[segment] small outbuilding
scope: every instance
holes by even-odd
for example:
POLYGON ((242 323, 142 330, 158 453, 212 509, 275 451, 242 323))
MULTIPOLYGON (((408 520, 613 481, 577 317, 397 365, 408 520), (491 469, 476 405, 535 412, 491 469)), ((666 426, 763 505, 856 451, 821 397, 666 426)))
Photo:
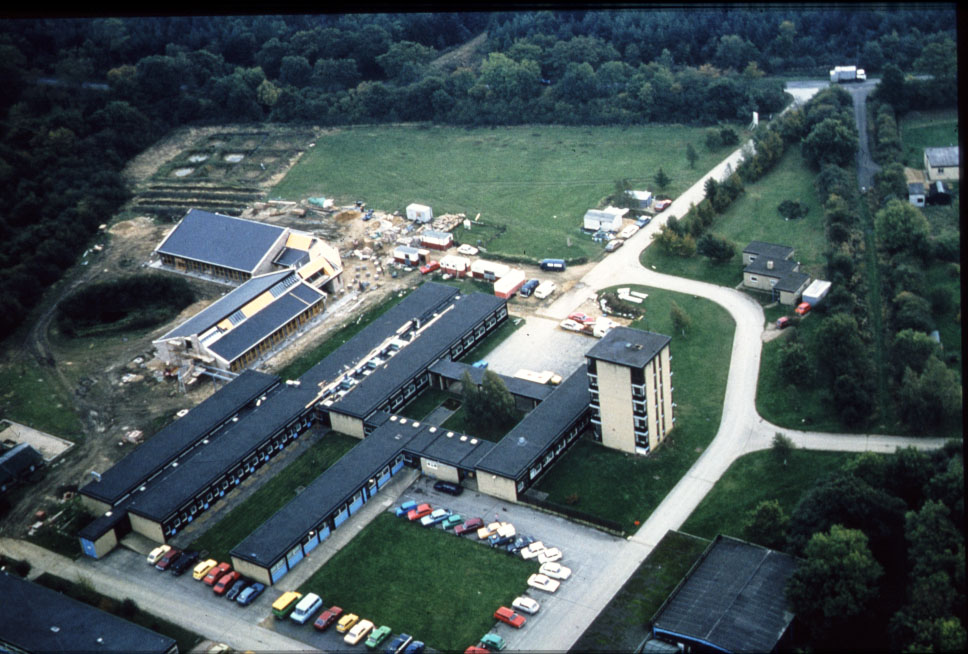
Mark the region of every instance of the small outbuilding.
POLYGON ((420 243, 423 247, 438 250, 446 250, 453 246, 453 237, 452 233, 433 230, 426 230, 420 236, 420 243))
POLYGON ((631 190, 626 192, 630 200, 631 208, 635 210, 642 211, 647 209, 652 205, 654 197, 652 193, 646 190, 644 191, 631 190))
POLYGON ((510 272, 510 267, 502 263, 478 259, 472 264, 470 269, 473 278, 494 282, 510 272))
POLYGON ((583 230, 591 232, 595 232, 601 230, 614 233, 620 230, 623 225, 623 218, 629 209, 620 209, 613 207, 608 207, 603 210, 592 209, 587 211, 583 219, 583 230))
POLYGON ((807 302, 812 307, 816 307, 828 293, 831 287, 831 282, 824 280, 813 280, 807 288, 802 292, 802 301, 807 302))
POLYGON ((910 204, 917 207, 924 207, 926 199, 924 184, 920 183, 908 183, 908 199, 910 204))
POLYGON ((960 150, 958 146, 925 148, 924 153, 924 167, 928 181, 943 180, 960 180, 960 150))
POLYGON ((929 205, 950 205, 952 200, 950 192, 947 186, 942 181, 938 180, 931 183, 928 190, 927 203, 929 205))
POLYGON ((423 224, 431 222, 433 215, 432 209, 428 206, 416 203, 412 203, 406 207, 406 215, 408 220, 414 221, 423 224))
POLYGON ((415 266, 419 265, 421 258, 419 249, 414 247, 399 245, 393 251, 394 262, 404 265, 411 266, 415 266))
POLYGON ((469 273, 471 264, 470 260, 465 257, 457 255, 445 255, 439 261, 441 271, 446 274, 450 274, 456 277, 464 277, 469 273))
POLYGON ((517 269, 511 269, 508 273, 494 282, 494 293, 497 297, 508 299, 512 296, 523 286, 527 279, 524 271, 517 269))
POLYGON ((32 474, 42 466, 44 462, 42 455, 28 443, 21 443, 6 451, 0 457, 0 494, 5 493, 29 478, 32 474))

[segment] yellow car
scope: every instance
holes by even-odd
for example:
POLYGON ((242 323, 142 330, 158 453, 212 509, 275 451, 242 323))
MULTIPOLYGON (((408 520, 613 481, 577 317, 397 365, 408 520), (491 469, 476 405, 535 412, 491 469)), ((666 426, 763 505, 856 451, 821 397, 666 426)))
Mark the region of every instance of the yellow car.
POLYGON ((272 614, 278 619, 285 619, 294 609, 303 596, 301 593, 294 591, 287 591, 280 596, 272 605, 272 614))
POLYGON ((345 633, 357 623, 360 619, 358 615, 350 613, 342 617, 337 624, 336 628, 339 633, 345 633))
POLYGON ((195 566, 193 573, 193 578, 196 580, 202 580, 212 568, 219 564, 215 559, 208 559, 195 566))
POLYGON ((374 623, 368 620, 361 620, 348 632, 344 638, 344 642, 351 645, 356 645, 371 632, 374 627, 374 623))

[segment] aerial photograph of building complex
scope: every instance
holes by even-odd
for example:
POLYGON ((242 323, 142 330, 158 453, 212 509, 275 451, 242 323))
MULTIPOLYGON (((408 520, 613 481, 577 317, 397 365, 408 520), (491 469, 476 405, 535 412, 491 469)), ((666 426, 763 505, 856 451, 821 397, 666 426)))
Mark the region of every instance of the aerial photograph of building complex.
POLYGON ((12 13, 0 19, 0 473, 0 652, 381 652, 626 652, 963 651, 968 648, 965 560, 957 8, 941 2, 906 4, 512 6, 463 10, 347 7, 316 14, 173 15, 12 13))

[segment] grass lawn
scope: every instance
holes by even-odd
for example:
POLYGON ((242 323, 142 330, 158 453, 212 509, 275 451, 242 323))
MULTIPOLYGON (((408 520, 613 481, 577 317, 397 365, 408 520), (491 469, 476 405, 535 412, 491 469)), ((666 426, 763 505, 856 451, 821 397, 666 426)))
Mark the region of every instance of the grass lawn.
POLYGON ((801 270, 815 277, 823 278, 825 241, 822 210, 813 186, 815 175, 804 166, 799 147, 790 147, 774 169, 757 182, 747 185, 745 191, 724 214, 717 216, 710 232, 726 237, 736 245, 737 255, 727 264, 714 264, 706 257, 699 255, 687 258, 663 254, 658 247, 645 248, 641 260, 644 266, 654 266, 660 272, 704 281, 733 288, 742 281, 742 251, 753 239, 795 247, 794 258, 801 262, 801 270), (777 206, 784 200, 798 200, 810 209, 803 219, 790 221, 784 220, 777 211, 777 206))
POLYGON ((899 120, 899 126, 904 147, 902 158, 905 165, 920 170, 924 164, 924 147, 945 147, 958 144, 958 114, 956 109, 945 109, 947 110, 911 111, 899 120))
POLYGON ((314 444, 305 452, 209 529, 191 545, 191 549, 209 552, 208 556, 220 560, 230 560, 229 551, 297 495, 296 489, 307 485, 359 442, 356 438, 336 432, 329 432, 318 442, 314 444))
POLYGON ((426 389, 415 398, 416 399, 406 405, 399 413, 405 417, 422 422, 428 415, 449 398, 455 397, 453 394, 446 391, 434 388, 426 389))
POLYGON ((68 440, 76 442, 82 440, 83 425, 71 406, 70 398, 61 395, 59 385, 51 372, 39 366, 31 359, 25 356, 16 362, 4 361, 0 366, 0 416, 68 440))
POLYGON ((536 561, 525 561, 437 529, 427 529, 383 512, 298 589, 302 593, 317 592, 329 606, 335 604, 379 625, 388 624, 395 633, 406 632, 438 651, 462 651, 490 630, 494 623, 493 612, 501 605, 510 606, 510 602, 526 588, 527 577, 538 569, 536 561))
POLYGON ((582 439, 564 455, 563 459, 538 483, 537 489, 548 493, 548 501, 564 504, 569 496, 577 495, 576 509, 620 523, 627 530, 631 530, 646 519, 694 462, 716 434, 720 422, 735 324, 725 310, 708 300, 648 287, 632 287, 649 294, 643 305, 647 313, 632 327, 672 335, 671 347, 676 424, 663 444, 647 457, 634 456, 604 447, 589 439, 582 439), (692 325, 686 336, 673 332, 669 312, 673 299, 691 317, 692 325))
POLYGON ((744 517, 762 501, 777 500, 785 513, 789 516, 801 497, 820 480, 841 467, 857 455, 853 453, 798 450, 791 451, 785 463, 778 460, 772 450, 759 451, 745 455, 734 462, 681 527, 680 531, 710 539, 721 533, 742 539, 744 517))
POLYGON ((656 190, 652 180, 660 165, 672 181, 662 192, 674 198, 721 160, 728 149, 711 152, 704 146, 705 128, 674 125, 651 125, 631 127, 574 127, 539 125, 496 128, 464 128, 422 125, 402 126, 365 126, 332 130, 321 136, 271 193, 272 197, 298 201, 311 196, 334 197, 338 205, 364 199, 371 207, 402 212, 409 203, 417 202, 431 206, 435 214, 464 213, 472 219, 480 212, 480 224, 465 236, 459 228, 454 237, 469 244, 484 238, 487 249, 501 254, 524 256, 532 259, 592 257, 603 249, 579 232, 583 215, 614 191, 616 180, 628 178, 636 189, 656 190), (684 149, 691 142, 699 156, 695 168, 689 168, 684 149))
POLYGON ((667 597, 709 544, 708 540, 670 530, 638 568, 572 647, 572 652, 633 652, 650 631, 650 620, 667 597))

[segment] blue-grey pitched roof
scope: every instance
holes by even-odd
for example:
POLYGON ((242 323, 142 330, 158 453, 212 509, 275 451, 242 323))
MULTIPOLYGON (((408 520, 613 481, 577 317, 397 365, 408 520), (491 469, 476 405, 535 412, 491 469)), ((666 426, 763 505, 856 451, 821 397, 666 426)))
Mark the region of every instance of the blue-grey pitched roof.
POLYGON ((642 368, 648 363, 671 341, 670 337, 665 335, 626 327, 614 327, 586 353, 587 357, 625 366, 637 368, 642 368))
POLYGON ((252 273, 267 253, 284 233, 284 228, 195 209, 191 209, 177 226, 157 248, 157 252, 185 259, 203 262, 222 267, 252 273))
POLYGON ((956 167, 960 166, 960 148, 956 146, 940 147, 925 148, 925 157, 927 158, 929 166, 934 167, 956 167))
POLYGON ((383 429, 367 437, 306 486, 304 490, 272 516, 231 551, 231 555, 268 568, 299 542, 327 516, 336 510, 385 466, 390 464, 419 430, 409 421, 406 427, 393 422, 397 429, 383 429))
POLYGON ((245 459, 266 440, 298 420, 308 412, 306 408, 315 396, 313 391, 282 385, 270 394, 259 406, 246 413, 205 444, 197 448, 176 467, 170 467, 143 492, 136 495, 129 509, 133 513, 161 522, 245 459))
POLYGON ((173 461, 193 446, 229 420, 248 404, 279 383, 279 377, 248 369, 191 410, 184 416, 170 423, 101 475, 101 481, 93 481, 80 489, 81 493, 112 505, 139 486, 153 474, 173 461))
POLYGON ((759 257, 744 268, 744 273, 756 274, 777 279, 777 283, 772 287, 778 291, 794 292, 810 279, 808 275, 796 270, 800 263, 787 259, 768 259, 764 257, 759 257), (773 268, 768 268, 768 262, 772 262, 773 268))
POLYGON ((307 251, 286 247, 284 247, 277 256, 273 262, 278 265, 288 267, 301 265, 310 259, 307 251))
POLYGON ((507 301, 488 294, 474 293, 460 298, 430 326, 413 341, 401 349, 380 368, 378 373, 365 377, 348 393, 331 407, 331 411, 365 419, 409 380, 427 368, 439 358, 447 354, 448 350, 470 330, 507 301))
POLYGON ((20 477, 26 471, 32 466, 40 466, 43 462, 43 456, 28 443, 20 443, 9 450, 0 456, 0 486, 20 477))
POLYGON ((171 338, 186 337, 199 334, 235 312, 260 295, 287 277, 293 274, 290 270, 283 270, 261 275, 252 278, 190 318, 163 335, 159 340, 165 340, 171 338))
POLYGON ((425 321, 452 301, 459 293, 458 289, 451 286, 428 281, 417 288, 401 301, 373 321, 366 327, 305 373, 299 379, 304 387, 332 381, 347 368, 352 368, 361 363, 361 359, 379 343, 393 334, 406 322, 415 318, 425 321))
POLYGON ((209 349, 231 363, 304 311, 323 300, 325 296, 315 289, 303 283, 299 283, 279 298, 244 321, 210 345, 209 349))
POLYGON ((785 587, 797 564, 793 556, 720 535, 713 542, 653 618, 653 632, 657 635, 677 636, 706 644, 725 652, 767 652, 772 651, 793 619, 785 594, 785 587))
POLYGON ((917 182, 913 182, 908 184, 908 191, 909 195, 925 195, 925 189, 924 184, 917 182))
POLYGON ((758 257, 774 258, 778 260, 782 259, 786 259, 792 256, 794 252, 794 247, 758 241, 752 241, 743 251, 744 254, 752 254, 758 257))
POLYGON ((176 640, 135 624, 35 583, 4 572, 0 572, 0 642, 11 644, 17 651, 38 652, 115 652, 162 653, 175 650, 176 640))
POLYGON ((529 413, 509 433, 481 458, 477 465, 479 469, 497 474, 510 479, 516 479, 525 473, 538 458, 589 409, 587 366, 583 364, 558 386, 551 395, 529 413))

